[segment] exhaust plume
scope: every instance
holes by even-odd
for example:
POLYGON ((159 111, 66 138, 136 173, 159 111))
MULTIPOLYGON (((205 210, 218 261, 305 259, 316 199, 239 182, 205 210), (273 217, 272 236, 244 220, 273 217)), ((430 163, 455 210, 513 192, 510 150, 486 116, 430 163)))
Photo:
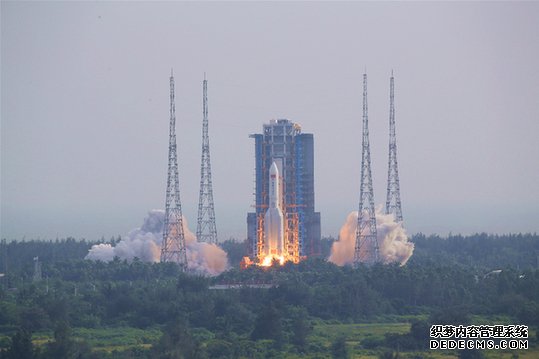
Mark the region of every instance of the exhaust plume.
MULTIPOLYGON (((397 262, 404 266, 412 254, 414 249, 414 244, 408 241, 408 237, 406 232, 401 223, 395 222, 392 214, 386 215, 381 212, 381 208, 376 208, 377 234, 377 238, 379 246, 379 250, 380 260, 385 264, 397 262)), ((333 243, 330 256, 329 261, 341 266, 353 263, 357 227, 358 211, 354 211, 349 214, 339 233, 339 240, 333 243)))
MULTIPOLYGON (((164 223, 164 210, 152 210, 144 220, 142 227, 132 230, 118 243, 114 247, 110 244, 101 244, 93 245, 84 259, 95 260, 110 261, 117 257, 121 259, 132 260, 136 257, 143 261, 152 262, 159 262, 160 258, 163 227, 164 223)), ((218 246, 213 244, 197 242, 195 235, 188 228, 187 222, 184 216, 183 220, 186 245, 186 251, 189 271, 190 270, 203 274, 212 276, 217 275, 224 271, 228 266, 227 254, 218 246)))

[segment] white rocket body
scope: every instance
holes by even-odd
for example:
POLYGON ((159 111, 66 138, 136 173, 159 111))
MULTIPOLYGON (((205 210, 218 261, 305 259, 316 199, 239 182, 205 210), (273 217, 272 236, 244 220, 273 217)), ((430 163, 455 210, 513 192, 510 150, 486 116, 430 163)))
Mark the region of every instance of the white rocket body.
POLYGON ((265 247, 266 255, 282 255, 284 248, 284 223, 283 214, 281 209, 279 172, 276 164, 274 161, 270 167, 269 176, 269 207, 265 214, 264 221, 265 247))

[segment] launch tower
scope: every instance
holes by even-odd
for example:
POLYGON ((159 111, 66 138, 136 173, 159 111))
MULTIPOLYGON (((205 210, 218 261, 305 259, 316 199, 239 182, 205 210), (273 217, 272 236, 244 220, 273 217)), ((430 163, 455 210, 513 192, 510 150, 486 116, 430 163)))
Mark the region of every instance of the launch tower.
POLYGON ((320 212, 315 212, 314 191, 314 145, 313 134, 301 133, 301 126, 286 119, 279 119, 263 125, 263 134, 254 134, 249 136, 255 140, 255 211, 247 214, 249 252, 249 257, 261 259, 265 252, 264 241, 264 217, 270 205, 270 168, 275 163, 279 179, 281 208, 284 220, 284 244, 285 260, 297 261, 302 257, 319 254, 320 232, 320 212))
POLYGON ((200 189, 198 211, 196 237, 199 242, 217 243, 217 236, 213 196, 211 169, 208 126, 208 112, 207 89, 207 81, 204 74, 203 87, 203 115, 202 138, 201 170, 200 189))
POLYGON ((361 177, 360 188, 360 196, 358 217, 354 255, 354 265, 357 266, 361 263, 372 264, 379 261, 376 221, 374 203, 374 198, 372 182, 369 138, 368 121, 367 90, 367 75, 363 74, 363 122, 361 177))
POLYGON ((176 120, 175 115, 175 98, 174 78, 171 70, 170 83, 170 116, 169 139, 168 164, 168 170, 165 209, 165 213, 163 233, 163 238, 161 250, 161 262, 174 262, 179 264, 184 272, 187 268, 187 262, 183 222, 182 212, 180 199, 176 141, 175 124, 176 120))

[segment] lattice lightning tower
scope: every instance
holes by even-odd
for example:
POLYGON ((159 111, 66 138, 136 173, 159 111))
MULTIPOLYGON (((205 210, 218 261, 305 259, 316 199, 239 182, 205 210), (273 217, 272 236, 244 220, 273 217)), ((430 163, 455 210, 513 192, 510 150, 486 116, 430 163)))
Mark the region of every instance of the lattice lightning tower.
POLYGON ((170 83, 170 118, 169 141, 168 170, 166 195, 165 212, 162 247, 161 250, 161 262, 174 262, 179 264, 184 272, 187 268, 187 262, 183 222, 182 212, 180 198, 177 153, 175 125, 176 120, 175 115, 175 99, 174 78, 171 70, 170 83))
POLYGON ((203 88, 203 115, 202 138, 201 171, 200 189, 198 209, 198 219, 196 235, 199 242, 217 243, 217 236, 213 196, 209 143, 208 124, 207 79, 206 78, 204 75, 203 88))
POLYGON ((370 152, 368 122, 367 91, 367 75, 363 74, 363 126, 362 149, 361 179, 360 188, 360 197, 354 256, 354 265, 357 266, 361 263, 372 264, 379 261, 379 253, 374 203, 374 198, 372 182, 370 152))
POLYGON ((393 70, 392 72, 390 82, 390 103, 389 126, 389 149, 388 172, 386 207, 386 214, 392 214, 397 222, 402 222, 403 220, 401 205, 399 180, 397 158, 397 146, 396 142, 395 119, 394 96, 394 83, 393 70))

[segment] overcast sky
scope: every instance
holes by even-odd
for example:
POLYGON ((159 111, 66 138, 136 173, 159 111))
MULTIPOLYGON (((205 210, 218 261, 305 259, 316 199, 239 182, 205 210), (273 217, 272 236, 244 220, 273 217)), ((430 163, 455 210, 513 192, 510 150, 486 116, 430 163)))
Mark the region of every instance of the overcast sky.
POLYGON ((322 214, 322 234, 336 236, 348 213, 358 208, 361 149, 361 78, 366 67, 368 76, 370 134, 375 203, 384 204, 387 177, 389 77, 394 68, 398 155, 404 223, 411 233, 539 232, 539 3, 407 3, 305 3, 11 2, 1 1, 1 237, 7 239, 73 237, 92 239, 121 235, 140 225, 148 210, 164 207, 167 168, 169 77, 171 66, 175 73, 180 182, 183 210, 194 232, 199 191, 203 72, 207 72, 209 92, 210 142, 218 236, 220 240, 246 237, 246 215, 253 203, 254 145, 248 134, 259 133, 270 119, 287 118, 302 125, 303 132, 314 133, 316 207, 322 214))

